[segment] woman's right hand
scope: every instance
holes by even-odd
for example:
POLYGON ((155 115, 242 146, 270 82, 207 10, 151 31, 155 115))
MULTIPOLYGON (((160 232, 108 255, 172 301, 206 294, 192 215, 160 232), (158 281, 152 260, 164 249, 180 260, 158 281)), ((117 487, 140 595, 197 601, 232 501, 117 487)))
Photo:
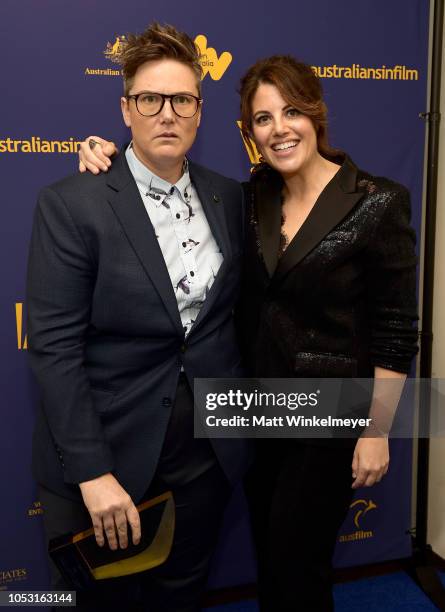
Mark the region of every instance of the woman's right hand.
POLYGON ((106 172, 111 165, 110 157, 119 151, 113 142, 108 141, 96 136, 90 136, 81 143, 79 151, 79 171, 84 172, 87 170, 94 174, 97 174, 102 171, 106 172))

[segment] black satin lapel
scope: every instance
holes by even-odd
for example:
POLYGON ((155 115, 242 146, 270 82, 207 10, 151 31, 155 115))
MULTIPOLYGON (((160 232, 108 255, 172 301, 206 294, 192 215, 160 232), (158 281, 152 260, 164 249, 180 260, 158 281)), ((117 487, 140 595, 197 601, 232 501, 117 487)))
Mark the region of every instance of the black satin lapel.
POLYGON ((183 330, 177 305, 177 301, 168 271, 154 230, 135 182, 132 177, 125 160, 120 159, 115 161, 113 165, 120 164, 121 172, 115 171, 109 176, 110 193, 108 200, 120 222, 126 235, 146 272, 156 288, 175 326, 183 334, 183 330), (129 176, 125 175, 127 170, 129 176))
POLYGON ((268 274, 272 277, 277 267, 280 244, 281 228, 281 183, 271 178, 267 181, 258 180, 255 184, 254 188, 255 200, 257 204, 257 209, 259 229, 259 237, 261 249, 268 274))
POLYGON ((347 157, 337 176, 329 183, 321 194, 304 223, 279 260, 274 279, 280 279, 291 269, 295 266, 311 251, 320 243, 323 239, 352 209, 363 196, 362 192, 355 190, 355 178, 358 170, 347 157), (353 191, 348 194, 347 190, 353 191))

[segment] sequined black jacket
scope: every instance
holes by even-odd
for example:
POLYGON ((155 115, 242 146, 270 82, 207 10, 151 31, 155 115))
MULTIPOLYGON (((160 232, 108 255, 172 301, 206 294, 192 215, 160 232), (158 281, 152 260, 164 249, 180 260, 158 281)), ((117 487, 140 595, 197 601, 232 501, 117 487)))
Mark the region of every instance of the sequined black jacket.
POLYGON ((408 372, 413 358, 417 351, 417 329, 415 232, 410 226, 410 210, 409 193, 404 187, 385 178, 372 176, 358 169, 346 156, 340 170, 325 188, 302 226, 283 254, 279 257, 281 230, 281 195, 282 178, 268 166, 253 174, 251 182, 246 185, 247 199, 247 240, 243 288, 238 314, 240 337, 249 371, 258 376, 269 377, 372 377, 375 365, 399 372, 408 372))

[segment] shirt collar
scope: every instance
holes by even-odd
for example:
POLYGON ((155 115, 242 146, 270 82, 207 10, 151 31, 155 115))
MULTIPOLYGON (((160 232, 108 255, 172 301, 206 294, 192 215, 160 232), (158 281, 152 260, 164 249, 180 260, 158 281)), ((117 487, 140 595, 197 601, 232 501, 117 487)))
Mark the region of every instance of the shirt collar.
POLYGON ((125 154, 130 169, 140 191, 146 196, 150 189, 161 196, 158 200, 148 196, 150 201, 157 207, 161 205, 166 196, 176 190, 184 202, 186 202, 186 194, 190 195, 191 189, 191 181, 189 173, 188 160, 184 157, 183 169, 183 173, 179 180, 174 184, 172 184, 151 172, 136 156, 131 142, 126 150, 125 154))

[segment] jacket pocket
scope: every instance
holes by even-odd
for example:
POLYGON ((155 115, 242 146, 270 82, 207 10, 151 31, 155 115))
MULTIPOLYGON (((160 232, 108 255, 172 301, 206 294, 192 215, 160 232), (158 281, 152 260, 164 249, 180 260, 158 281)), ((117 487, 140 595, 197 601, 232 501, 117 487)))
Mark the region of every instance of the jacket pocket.
POLYGON ((357 376, 357 359, 346 355, 324 352, 302 352, 295 353, 294 362, 294 371, 296 376, 301 377, 348 378, 357 376))

